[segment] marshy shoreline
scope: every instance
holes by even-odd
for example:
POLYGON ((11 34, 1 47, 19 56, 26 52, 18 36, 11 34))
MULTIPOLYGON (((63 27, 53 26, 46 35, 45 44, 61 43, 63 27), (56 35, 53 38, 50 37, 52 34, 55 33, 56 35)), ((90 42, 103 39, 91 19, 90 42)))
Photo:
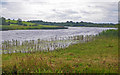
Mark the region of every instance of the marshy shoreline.
POLYGON ((118 36, 118 30, 108 30, 103 32, 98 36, 97 36, 95 40, 87 42, 88 43, 81 43, 75 44, 63 49, 58 49, 53 51, 47 52, 43 51, 39 52, 25 53, 16 53, 6 54, 2 54, 2 72, 5 73, 118 73, 118 36))

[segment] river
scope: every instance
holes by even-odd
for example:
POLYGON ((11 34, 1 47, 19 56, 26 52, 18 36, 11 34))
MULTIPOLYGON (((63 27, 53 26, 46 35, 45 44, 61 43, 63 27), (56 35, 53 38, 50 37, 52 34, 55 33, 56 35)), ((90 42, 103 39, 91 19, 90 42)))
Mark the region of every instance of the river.
POLYGON ((4 31, 0 31, 0 36, 2 36, 2 41, 7 40, 12 40, 12 39, 20 41, 29 40, 33 40, 42 39, 42 40, 51 38, 52 37, 57 37, 55 36, 60 37, 72 36, 79 35, 95 35, 103 31, 104 30, 113 29, 117 29, 115 28, 107 28, 93 27, 70 27, 67 29, 61 29, 51 30, 53 29, 49 30, 42 30, 44 29, 38 30, 12 30, 4 31))

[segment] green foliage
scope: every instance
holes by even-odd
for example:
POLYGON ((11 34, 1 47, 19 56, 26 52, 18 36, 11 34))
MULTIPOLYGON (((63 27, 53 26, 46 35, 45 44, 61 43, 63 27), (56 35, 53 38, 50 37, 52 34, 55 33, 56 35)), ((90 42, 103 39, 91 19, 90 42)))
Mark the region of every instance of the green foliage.
POLYGON ((0 25, 7 25, 6 19, 3 17, 1 17, 0 20, 0 25))
POLYGON ((106 30, 101 33, 99 33, 100 36, 113 37, 118 37, 118 28, 117 30, 111 29, 110 30, 106 30))
POLYGON ((8 23, 9 26, 11 24, 9 20, 8 23))
POLYGON ((52 25, 63 26, 67 26, 80 27, 78 26, 82 27, 80 26, 87 27, 116 27, 116 25, 111 23, 96 23, 86 22, 80 21, 82 22, 75 22, 71 21, 56 23, 58 22, 47 22, 40 20, 33 20, 29 21, 26 22, 28 22, 40 24, 45 25, 52 25))
POLYGON ((86 22, 80 21, 82 22, 76 22, 70 21, 58 23, 56 22, 45 22, 41 20, 37 20, 29 21, 25 22, 27 21, 22 21, 22 19, 14 20, 7 19, 7 20, 3 17, 1 18, 0 19, 0 25, 6 25, 6 26, 3 26, 2 29, 3 30, 7 30, 22 29, 66 29, 68 28, 63 26, 72 26, 77 27, 75 26, 79 27, 83 26, 84 27, 118 27, 118 24, 114 25, 116 24, 109 23, 107 24, 103 23, 99 24, 101 23, 97 24, 97 23, 86 22), (7 26, 8 24, 10 26, 7 26))
POLYGON ((18 25, 22 25, 22 19, 18 19, 17 22, 18 25))
MULTIPOLYGON (((12 30, 25 29, 67 29, 65 27, 57 26, 43 25, 38 24, 34 23, 26 22, 21 20, 21 19, 16 20, 12 20, 8 19, 7 21, 4 17, 4 20, 6 24, 4 25, 1 24, 0 26, 0 30, 12 30)), ((1 20, 2 20, 2 19, 1 18, 1 20)), ((1 22, 2 24, 2 21, 1 22)))
POLYGON ((4 26, 0 25, 0 29, 5 30, 20 30, 33 29, 67 29, 65 27, 61 27, 51 26, 45 26, 41 25, 37 26, 26 26, 26 24, 24 24, 24 26, 17 25, 13 25, 7 26, 9 25, 2 25, 4 26))
MULTIPOLYGON (((17 21, 15 20, 9 20, 11 19, 6 20, 4 17, 0 18, 1 19, 3 20, 1 21, 3 24, 4 25, 9 25, 13 24, 17 25, 15 24, 20 25, 26 26, 27 23, 27 26, 37 26, 42 25, 49 26, 47 25, 52 26, 68 26, 79 27, 83 26, 84 27, 118 27, 118 24, 106 23, 98 23, 86 22, 80 21, 82 22, 75 22, 71 21, 56 23, 58 22, 47 22, 40 20, 33 20, 25 22, 26 21, 22 21, 22 19, 18 19, 17 21)), ((0 25, 2 25, 1 23, 0 25)))

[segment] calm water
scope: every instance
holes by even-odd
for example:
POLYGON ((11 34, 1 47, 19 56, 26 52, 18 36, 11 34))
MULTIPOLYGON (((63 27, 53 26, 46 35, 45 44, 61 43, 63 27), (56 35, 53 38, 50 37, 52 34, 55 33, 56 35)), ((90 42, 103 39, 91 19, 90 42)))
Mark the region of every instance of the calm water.
POLYGON ((0 36, 2 36, 2 41, 7 40, 12 40, 12 39, 20 41, 29 40, 31 40, 44 39, 42 40, 47 39, 54 37, 57 37, 55 36, 63 38, 64 37, 68 36, 83 35, 95 35, 103 31, 103 30, 112 29, 117 29, 115 28, 106 28, 92 27, 69 27, 69 29, 65 29, 51 30, 14 30, 4 31, 0 31, 1 35, 0 33, 0 36))

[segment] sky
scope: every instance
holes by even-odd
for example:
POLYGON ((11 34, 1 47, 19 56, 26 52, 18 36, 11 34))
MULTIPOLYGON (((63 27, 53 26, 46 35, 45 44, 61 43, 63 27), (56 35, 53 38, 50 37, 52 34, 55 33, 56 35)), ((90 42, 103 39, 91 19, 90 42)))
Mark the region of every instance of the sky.
POLYGON ((0 9, 3 9, 1 10, 0 11, 0 15, 6 18, 15 19, 21 18, 21 19, 26 21, 29 20, 40 20, 52 22, 62 22, 71 21, 78 22, 83 21, 87 22, 104 23, 118 23, 118 0, 2 0, 0 3, 0 9))

